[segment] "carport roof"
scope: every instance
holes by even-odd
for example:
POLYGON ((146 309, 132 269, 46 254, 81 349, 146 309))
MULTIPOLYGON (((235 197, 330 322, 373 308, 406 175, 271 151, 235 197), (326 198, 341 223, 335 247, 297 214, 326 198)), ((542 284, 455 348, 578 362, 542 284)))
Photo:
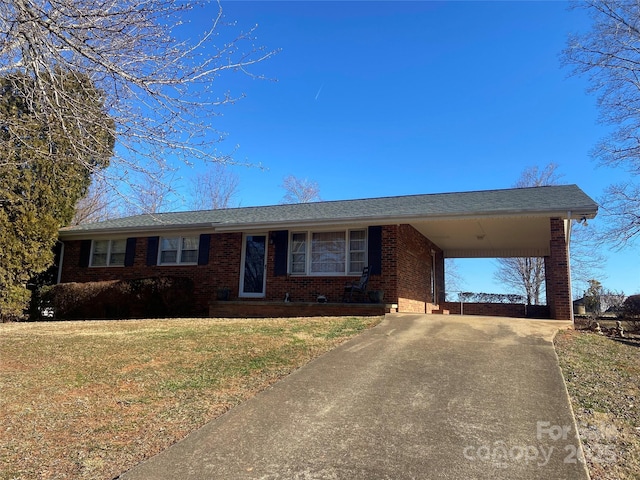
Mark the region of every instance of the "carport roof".
MULTIPOLYGON (((415 195, 295 204, 153 214, 147 214, 64 228, 60 230, 60 239, 87 238, 97 236, 121 234, 148 234, 152 232, 197 230, 215 232, 268 230, 341 225, 382 225, 406 223, 411 224, 444 250, 446 256, 468 256, 469 247, 477 251, 477 244, 460 243, 464 236, 482 240, 490 234, 482 225, 486 224, 498 236, 522 227, 512 219, 540 219, 548 232, 548 218, 552 217, 582 219, 596 217, 598 205, 576 185, 540 187, 449 193, 415 195), (490 225, 501 225, 497 230, 490 225)), ((480 256, 500 256, 487 251, 480 256)), ((518 252, 502 252, 508 256, 512 256, 518 252)), ((537 246, 544 245, 544 241, 537 241, 537 246)), ((514 246, 502 245, 503 250, 514 246)))

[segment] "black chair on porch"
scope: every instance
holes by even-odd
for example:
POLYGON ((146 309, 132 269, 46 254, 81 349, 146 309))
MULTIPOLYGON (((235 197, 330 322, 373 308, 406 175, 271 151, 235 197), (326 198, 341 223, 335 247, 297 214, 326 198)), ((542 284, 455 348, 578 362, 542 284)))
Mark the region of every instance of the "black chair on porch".
POLYGON ((343 300, 345 302, 351 302, 353 298, 353 294, 356 293, 366 296, 366 291, 369 279, 370 273, 370 267, 364 267, 362 274, 358 282, 350 282, 345 285, 343 300))

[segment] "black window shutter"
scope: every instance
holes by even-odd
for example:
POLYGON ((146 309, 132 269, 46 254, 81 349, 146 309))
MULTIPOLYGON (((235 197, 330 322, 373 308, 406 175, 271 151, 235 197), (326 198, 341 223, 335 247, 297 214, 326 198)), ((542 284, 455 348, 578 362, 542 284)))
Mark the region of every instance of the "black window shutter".
POLYGON ((274 276, 283 276, 287 274, 288 241, 288 230, 281 230, 272 232, 273 243, 275 248, 274 263, 274 276))
POLYGON ((209 261, 209 254, 211 235, 209 234, 201 234, 199 238, 198 264, 199 265, 207 265, 209 261))
POLYGON ((382 255, 382 226, 370 226, 368 229, 368 262, 370 269, 370 273, 373 275, 381 275, 382 255))
POLYGON ((90 259, 92 240, 82 240, 80 246, 79 267, 84 268, 88 267, 90 263, 90 259))
POLYGON ((159 237, 148 237, 147 250, 147 256, 146 260, 147 262, 147 266, 153 266, 157 264, 158 251, 159 243, 159 237))
POLYGON ((135 258, 136 243, 137 239, 134 237, 132 238, 127 238, 126 243, 125 257, 124 262, 124 266, 127 267, 133 266, 135 258))

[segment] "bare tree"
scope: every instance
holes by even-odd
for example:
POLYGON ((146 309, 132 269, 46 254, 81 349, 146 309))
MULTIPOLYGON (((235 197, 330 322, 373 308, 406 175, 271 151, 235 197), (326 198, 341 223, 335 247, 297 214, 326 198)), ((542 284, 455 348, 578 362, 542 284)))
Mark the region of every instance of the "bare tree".
POLYGON ((525 169, 521 174, 518 180, 515 182, 514 187, 519 188, 555 185, 559 184, 563 175, 558 172, 558 165, 554 163, 550 163, 541 169, 537 166, 532 166, 525 169))
POLYGON ((198 210, 211 209, 222 209, 231 207, 232 198, 237 194, 239 179, 237 175, 229 171, 225 165, 221 164, 215 164, 202 173, 197 175, 193 183, 193 199, 192 204, 194 209, 198 210))
POLYGON ((573 294, 577 299, 588 286, 589 280, 596 276, 605 278, 603 266, 606 265, 606 260, 602 252, 599 240, 600 234, 597 226, 592 223, 586 224, 586 222, 580 223, 574 220, 571 232, 570 254, 572 285, 573 294))
POLYGON ((627 245, 640 236, 640 185, 629 182, 621 184, 611 185, 607 188, 604 195, 601 199, 603 214, 608 220, 608 228, 602 233, 598 239, 600 243, 610 243, 616 248, 621 248, 627 245))
MULTIPOLYGON (((523 293, 526 297, 528 304, 542 304, 541 296, 545 291, 545 275, 544 258, 536 257, 521 257, 519 258, 503 258, 497 259, 498 268, 494 275, 496 280, 523 293)), ((585 284, 593 275, 594 271, 600 269, 603 263, 602 257, 592 241, 594 230, 591 225, 588 230, 576 224, 572 231, 571 262, 572 278, 577 281, 573 289, 579 288, 579 284, 585 284)), ((542 168, 535 166, 525 169, 514 186, 519 188, 552 185, 560 184, 562 176, 558 171, 558 164, 551 163, 542 168)))
MULTIPOLYGON (((158 175, 147 176, 146 172, 157 172, 167 168, 169 158, 190 162, 197 160, 218 161, 220 157, 215 147, 223 135, 212 126, 211 119, 219 115, 219 107, 237 100, 231 93, 215 91, 220 76, 227 72, 240 72, 253 76, 249 67, 275 54, 254 45, 254 29, 229 35, 234 28, 226 24, 219 3, 213 3, 213 11, 202 8, 210 2, 177 2, 172 0, 5 0, 0 3, 0 76, 22 73, 33 79, 37 88, 25 89, 20 93, 34 108, 38 120, 58 122, 63 130, 78 130, 73 126, 90 124, 96 117, 82 102, 82 96, 73 97, 60 81, 59 71, 89 78, 104 97, 105 109, 115 124, 117 147, 108 172, 111 183, 134 182, 145 177, 159 179, 158 175), (210 26, 197 38, 189 38, 185 25, 189 14, 212 15, 210 26), (57 104, 62 100, 73 115, 61 115, 57 104)), ((80 162, 93 156, 96 138, 70 138, 80 162)), ((22 127, 17 121, 5 127, 15 132, 22 127)))
POLYGON ((149 171, 134 187, 123 193, 117 192, 124 215, 152 214, 165 212, 171 209, 178 200, 179 196, 175 189, 175 170, 160 170, 155 172, 149 171))
POLYGON ((321 200, 319 186, 317 182, 306 179, 301 179, 292 175, 289 175, 283 179, 282 187, 286 192, 283 198, 282 203, 286 204, 307 203, 321 200))
POLYGON ((117 202, 113 195, 110 187, 102 176, 95 176, 92 181, 87 193, 76 205, 75 213, 70 225, 77 225, 102 221, 119 217, 121 212, 117 205, 117 202))
POLYGON ((588 32, 570 37, 563 56, 564 62, 574 67, 574 73, 587 76, 590 82, 590 91, 597 94, 602 122, 615 127, 611 134, 599 142, 595 147, 594 154, 601 164, 626 169, 631 177, 627 183, 610 187, 602 200, 603 207, 602 214, 608 220, 606 229, 601 233, 600 241, 623 247, 640 238, 640 187, 637 178, 640 173, 640 90, 639 86, 640 68, 640 12, 637 0, 587 0, 582 2, 576 2, 576 7, 586 9, 592 18, 592 26, 588 32))
POLYGON ((460 273, 456 260, 452 258, 447 258, 445 261, 445 275, 446 297, 448 301, 455 301, 457 298, 456 294, 462 291, 462 287, 465 283, 464 279, 460 273))
POLYGON ((495 274, 496 280, 504 284, 523 292, 526 296, 528 305, 537 305, 541 303, 541 295, 544 291, 545 278, 544 259, 536 257, 519 257, 517 258, 500 258, 497 261, 499 267, 495 274))
MULTIPOLYGON (((503 258, 497 259, 498 269, 494 275, 496 280, 525 294, 529 305, 541 303, 541 295, 544 291, 545 280, 544 259, 537 257, 520 257, 518 258, 503 258)), ((551 185, 559 183, 561 176, 557 171, 559 165, 551 163, 541 169, 537 166, 527 167, 513 186, 519 188, 551 185)))

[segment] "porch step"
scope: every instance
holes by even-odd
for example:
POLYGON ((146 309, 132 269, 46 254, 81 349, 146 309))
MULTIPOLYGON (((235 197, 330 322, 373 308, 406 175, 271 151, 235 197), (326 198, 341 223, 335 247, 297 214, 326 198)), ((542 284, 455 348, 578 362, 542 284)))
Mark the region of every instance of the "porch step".
POLYGON ((450 315, 450 311, 446 309, 443 309, 439 308, 431 311, 431 314, 450 315))
POLYGON ((439 314, 446 315, 450 314, 450 311, 446 309, 442 308, 439 305, 428 303, 426 305, 426 313, 429 314, 439 314))

